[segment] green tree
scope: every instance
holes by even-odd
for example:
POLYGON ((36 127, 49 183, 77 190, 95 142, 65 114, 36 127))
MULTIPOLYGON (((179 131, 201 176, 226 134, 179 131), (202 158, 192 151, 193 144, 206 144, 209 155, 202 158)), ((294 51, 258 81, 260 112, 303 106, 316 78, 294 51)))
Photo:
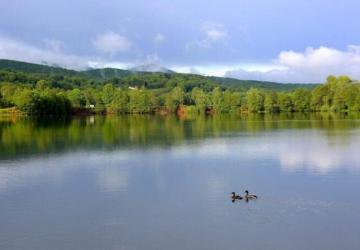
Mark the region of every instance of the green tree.
POLYGON ((203 90, 197 87, 196 87, 192 90, 191 97, 192 98, 196 108, 198 112, 199 113, 205 113, 208 102, 207 101, 207 97, 203 90))
POLYGON ((357 93, 357 94, 354 100, 354 104, 353 102, 349 108, 350 111, 360 112, 360 91, 358 88, 357 93))
POLYGON ((291 98, 293 106, 293 110, 296 111, 301 112, 310 111, 311 107, 310 102, 311 104, 311 93, 309 90, 303 89, 297 89, 292 93, 291 98))
POLYGON ((280 92, 278 95, 278 103, 280 111, 285 112, 290 112, 294 111, 293 106, 292 100, 291 98, 291 94, 289 93, 284 92, 280 92))
POLYGON ((175 106, 178 106, 183 104, 184 102, 184 92, 181 87, 176 87, 171 91, 171 95, 173 100, 175 104, 175 106))
POLYGON ((259 112, 264 110, 264 97, 260 90, 255 88, 251 88, 251 89, 247 91, 246 96, 248 110, 251 112, 259 112))
POLYGON ((270 91, 265 94, 264 104, 264 108, 266 112, 274 112, 278 111, 277 100, 277 93, 273 91, 270 91))
POLYGON ((100 112, 104 111, 105 107, 105 105, 103 101, 102 95, 102 91, 97 91, 99 92, 95 92, 93 95, 95 103, 95 107, 97 111, 102 111, 100 112))
POLYGON ((114 92, 114 94, 112 102, 110 106, 113 111, 120 113, 124 113, 128 112, 128 108, 129 98, 127 91, 120 89, 116 89, 114 92))
POLYGON ((86 99, 84 95, 81 91, 81 90, 76 88, 68 92, 67 95, 73 107, 77 107, 77 108, 81 107, 85 107, 86 103, 86 99))
POLYGON ((129 93, 129 112, 134 113, 147 113, 152 112, 155 104, 155 99, 153 94, 147 90, 145 89, 142 89, 138 90, 131 90, 129 93))
POLYGON ((15 104, 19 109, 20 110, 27 113, 33 113, 35 109, 36 105, 36 98, 32 90, 28 89, 23 89, 18 91, 17 91, 16 95, 14 98, 14 102, 15 104))
POLYGON ((5 103, 5 101, 1 92, 0 90, 0 108, 2 108, 6 106, 5 103))
POLYGON ((42 80, 37 81, 36 84, 36 89, 39 90, 43 91, 44 90, 51 87, 51 86, 47 81, 42 79, 42 80))
POLYGON ((91 105, 96 105, 96 97, 95 99, 96 91, 94 89, 90 88, 85 88, 83 91, 84 96, 86 101, 86 106, 89 107, 91 105))
POLYGON ((321 85, 315 88, 312 92, 311 102, 311 106, 312 110, 317 111, 319 111, 324 107, 330 108, 329 99, 329 85, 328 85, 324 84, 326 85, 321 85))
POLYGON ((179 87, 175 87, 172 91, 165 95, 165 105, 169 110, 173 112, 176 111, 179 106, 184 104, 184 100, 185 96, 184 91, 179 87))
POLYGON ((8 105, 14 105, 14 100, 16 97, 17 92, 21 91, 20 90, 20 88, 18 86, 10 84, 5 84, 1 86, 1 90, 3 101, 4 102, 8 105))
POLYGON ((360 91, 359 86, 355 85, 356 84, 352 84, 347 88, 346 89, 344 94, 346 103, 345 104, 347 110, 350 111, 360 111, 360 91))
POLYGON ((177 108, 176 104, 175 103, 171 94, 172 93, 167 93, 165 96, 164 101, 165 107, 172 112, 175 112, 177 108))
POLYGON ((223 94, 220 88, 219 87, 215 87, 217 88, 214 88, 211 94, 211 100, 212 106, 215 112, 219 113, 222 112, 223 108, 223 94))
POLYGON ((107 84, 103 87, 102 92, 102 96, 103 104, 104 102, 105 106, 107 106, 111 103, 113 99, 114 89, 113 85, 111 83, 107 84))

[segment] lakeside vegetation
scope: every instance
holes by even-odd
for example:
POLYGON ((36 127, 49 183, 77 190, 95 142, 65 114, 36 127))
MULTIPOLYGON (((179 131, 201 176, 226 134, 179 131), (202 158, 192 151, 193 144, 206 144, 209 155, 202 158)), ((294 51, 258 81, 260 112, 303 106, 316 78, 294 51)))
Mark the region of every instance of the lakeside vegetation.
POLYGON ((195 114, 214 113, 253 113, 264 112, 268 113, 287 112, 313 112, 322 111, 345 112, 360 112, 360 85, 346 76, 329 76, 325 84, 317 85, 295 85, 291 87, 285 84, 263 83, 255 88, 248 82, 242 85, 234 86, 235 79, 207 77, 190 74, 130 72, 132 71, 111 69, 80 71, 68 70, 54 67, 4 60, 0 60, 0 107, 3 113, 9 111, 14 112, 19 111, 26 114, 43 115, 65 115, 73 113, 111 113, 116 114, 139 113, 191 113, 195 114), (229 86, 223 83, 230 81, 229 86))

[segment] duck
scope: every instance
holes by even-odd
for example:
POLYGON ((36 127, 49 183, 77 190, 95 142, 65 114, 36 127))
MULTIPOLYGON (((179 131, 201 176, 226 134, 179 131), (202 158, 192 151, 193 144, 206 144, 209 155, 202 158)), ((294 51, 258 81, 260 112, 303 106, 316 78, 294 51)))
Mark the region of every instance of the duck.
POLYGON ((256 199, 259 197, 257 195, 251 194, 250 194, 248 190, 245 190, 244 194, 245 192, 245 199, 248 200, 256 199))
POLYGON ((233 192, 231 193, 232 195, 232 197, 231 197, 233 201, 236 200, 241 200, 244 198, 241 196, 235 194, 237 193, 233 192))

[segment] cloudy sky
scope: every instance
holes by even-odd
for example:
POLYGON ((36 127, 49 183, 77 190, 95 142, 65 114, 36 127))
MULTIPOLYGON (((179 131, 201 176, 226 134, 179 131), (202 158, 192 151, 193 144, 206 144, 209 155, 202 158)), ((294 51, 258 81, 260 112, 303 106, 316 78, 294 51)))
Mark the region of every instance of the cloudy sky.
POLYGON ((253 79, 286 82, 322 82, 328 74, 347 74, 356 79, 360 79, 360 40, 359 17, 360 1, 356 0, 329 1, 325 0, 304 1, 300 0, 157 0, 1 0, 0 31, 0 58, 14 59, 39 63, 45 62, 78 69, 107 66, 125 68, 146 63, 156 63, 180 72, 191 72, 209 75, 228 76, 244 79, 253 79))

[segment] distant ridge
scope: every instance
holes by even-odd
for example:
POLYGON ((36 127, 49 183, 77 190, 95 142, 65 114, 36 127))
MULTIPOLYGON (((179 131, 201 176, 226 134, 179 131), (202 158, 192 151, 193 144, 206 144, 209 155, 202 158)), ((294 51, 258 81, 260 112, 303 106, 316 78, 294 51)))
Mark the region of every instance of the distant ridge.
POLYGON ((130 71, 139 72, 150 72, 157 73, 155 72, 164 73, 168 73, 170 74, 177 73, 171 70, 156 64, 143 64, 145 65, 141 65, 133 67, 129 69, 130 71))
POLYGON ((261 88, 279 90, 287 90, 299 88, 312 89, 319 85, 319 84, 315 83, 311 84, 305 83, 307 84, 301 83, 280 83, 267 81, 247 80, 242 80, 233 78, 223 77, 217 77, 211 76, 207 78, 210 79, 221 84, 221 85, 236 89, 243 89, 245 90, 253 87, 254 88, 261 88))
POLYGON ((281 83, 261 81, 244 80, 222 77, 206 76, 191 74, 177 73, 158 65, 152 64, 141 65, 128 70, 122 69, 110 68, 90 69, 82 71, 79 71, 52 66, 25 62, 5 59, 0 59, 0 70, 8 70, 34 74, 57 75, 62 76, 79 77, 98 82, 107 81, 115 78, 122 79, 129 76, 139 76, 139 77, 151 74, 166 74, 168 78, 189 79, 195 83, 209 80, 215 84, 220 85, 226 88, 237 90, 246 90, 253 87, 258 88, 272 90, 282 90, 286 91, 298 88, 303 88, 310 89, 314 88, 319 84, 307 84, 281 83), (196 80, 192 79, 196 76, 196 80))
POLYGON ((112 68, 101 68, 97 69, 91 69, 84 71, 79 72, 84 76, 97 78, 104 79, 118 78, 127 77, 125 76, 133 75, 134 73, 128 70, 112 68))
POLYGON ((0 69, 18 70, 19 71, 31 73, 57 73, 69 75, 74 75, 78 73, 78 71, 72 70, 67 69, 55 66, 50 66, 46 64, 38 64, 26 62, 12 60, 4 59, 0 59, 0 69))

